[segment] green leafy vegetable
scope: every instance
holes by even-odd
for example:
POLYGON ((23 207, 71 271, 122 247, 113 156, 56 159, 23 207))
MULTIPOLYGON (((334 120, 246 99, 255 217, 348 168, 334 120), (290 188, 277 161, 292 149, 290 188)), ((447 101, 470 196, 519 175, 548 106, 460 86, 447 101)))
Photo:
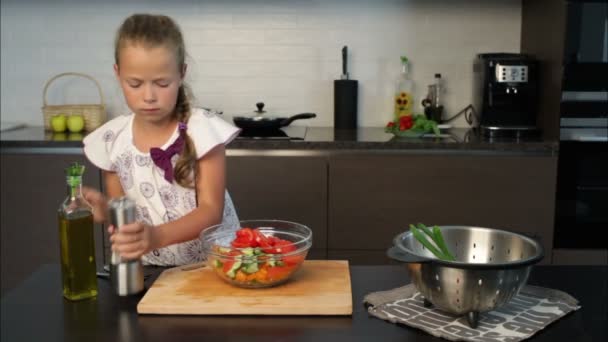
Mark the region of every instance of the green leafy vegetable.
POLYGON ((388 123, 385 128, 385 132, 394 134, 395 136, 402 137, 418 137, 431 132, 437 136, 440 134, 437 124, 434 120, 429 119, 428 120, 424 114, 405 115, 388 123))
POLYGON ((438 258, 442 260, 451 261, 455 261, 455 257, 451 254, 445 242, 440 229, 438 226, 434 226, 432 230, 427 227, 422 223, 418 223, 417 227, 412 224, 409 225, 411 231, 413 235, 421 244, 438 258))
POLYGON ((84 173, 85 167, 84 165, 78 163, 78 162, 74 162, 71 164, 66 168, 67 182, 70 187, 74 188, 80 185, 82 181, 82 177, 84 173))
POLYGON ((85 168, 85 166, 80 164, 77 162, 73 162, 73 163, 69 165, 66 169, 66 172, 68 176, 82 176, 84 172, 85 168))

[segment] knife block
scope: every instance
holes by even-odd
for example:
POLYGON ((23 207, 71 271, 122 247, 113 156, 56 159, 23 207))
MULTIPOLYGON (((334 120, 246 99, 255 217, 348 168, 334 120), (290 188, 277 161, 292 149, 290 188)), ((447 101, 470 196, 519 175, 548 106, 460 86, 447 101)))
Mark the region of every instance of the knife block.
POLYGON ((334 130, 351 129, 356 129, 357 127, 358 80, 334 80, 334 130))

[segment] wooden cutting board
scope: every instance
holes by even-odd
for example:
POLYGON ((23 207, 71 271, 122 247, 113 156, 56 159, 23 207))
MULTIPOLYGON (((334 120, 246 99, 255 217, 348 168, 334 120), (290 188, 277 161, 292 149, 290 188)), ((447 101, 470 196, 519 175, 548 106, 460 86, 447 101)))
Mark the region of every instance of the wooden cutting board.
POLYGON ((165 270, 157 279, 138 304, 137 311, 141 314, 189 314, 212 315, 352 315, 352 295, 348 260, 306 260, 299 271, 287 282, 272 288, 246 289, 237 287, 225 282, 208 267, 196 268, 185 266, 165 270))

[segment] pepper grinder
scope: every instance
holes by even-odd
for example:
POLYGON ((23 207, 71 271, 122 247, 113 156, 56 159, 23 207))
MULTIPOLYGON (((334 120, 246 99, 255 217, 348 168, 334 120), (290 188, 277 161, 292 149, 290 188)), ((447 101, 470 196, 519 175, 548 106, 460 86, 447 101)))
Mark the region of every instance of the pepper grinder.
MULTIPOLYGON (((110 271, 111 281, 116 293, 120 296, 126 296, 139 293, 144 289, 144 285, 143 266, 140 259, 128 260, 121 257, 118 253, 113 251, 111 256, 110 271)), ((136 221, 136 206, 134 201, 126 197, 111 200, 108 205, 111 224, 118 230, 122 226, 136 221)))
POLYGON ((357 96, 358 90, 358 81, 349 79, 349 76, 347 68, 347 55, 348 49, 346 45, 342 49, 342 74, 340 80, 334 80, 334 130, 357 129, 357 104, 358 100, 357 96))
POLYGON ((440 99, 442 89, 441 78, 441 74, 437 73, 435 76, 435 81, 433 85, 428 85, 428 93, 427 97, 422 102, 424 109, 425 114, 427 118, 433 120, 441 125, 442 121, 443 106, 440 99))

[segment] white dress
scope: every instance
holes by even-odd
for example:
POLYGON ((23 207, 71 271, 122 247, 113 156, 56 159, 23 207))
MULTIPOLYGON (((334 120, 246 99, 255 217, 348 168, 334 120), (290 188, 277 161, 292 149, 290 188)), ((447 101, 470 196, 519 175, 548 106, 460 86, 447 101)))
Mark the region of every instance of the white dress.
MULTIPOLYGON (((180 218, 196 208, 196 194, 194 189, 185 188, 174 182, 170 183, 165 179, 163 170, 155 165, 149 154, 139 151, 132 142, 132 133, 133 113, 112 119, 85 137, 83 141, 85 154, 91 163, 104 170, 116 172, 126 196, 134 200, 137 205, 137 220, 155 226, 180 218)), ((195 146, 197 158, 201 158, 215 146, 228 143, 238 135, 239 129, 206 110, 196 108, 192 110, 192 114, 187 124, 187 132, 195 146)), ((152 251, 142 257, 143 264, 167 266, 191 264, 205 259, 199 238, 193 240, 172 245, 152 251)), ((236 230, 239 226, 239 220, 228 192, 226 190, 223 217, 223 224, 236 230)), ((165 149, 177 139, 179 132, 177 127, 172 136, 161 148, 165 149)), ((178 156, 174 155, 171 161, 174 167, 178 156)))

